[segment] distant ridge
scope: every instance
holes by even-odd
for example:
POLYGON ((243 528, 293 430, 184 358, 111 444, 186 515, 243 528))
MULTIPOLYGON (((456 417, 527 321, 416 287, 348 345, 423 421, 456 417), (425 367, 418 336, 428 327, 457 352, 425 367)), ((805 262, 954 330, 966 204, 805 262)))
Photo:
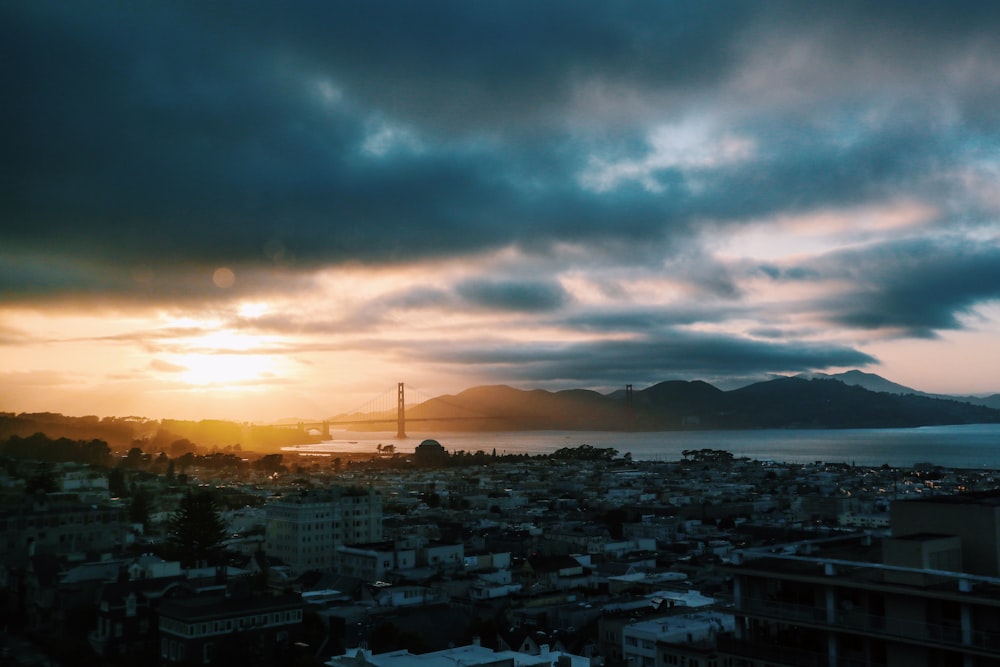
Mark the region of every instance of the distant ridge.
MULTIPOLYGON (((406 411, 408 420, 420 421, 420 431, 493 431, 548 430, 662 431, 673 430, 819 428, 880 428, 981 423, 1000 423, 1000 410, 985 404, 925 394, 869 373, 850 371, 842 374, 781 377, 726 392, 704 381, 665 381, 634 392, 629 406, 622 389, 606 395, 583 389, 558 391, 522 390, 503 385, 473 387, 460 393, 431 399, 406 411)), ((360 430, 381 430, 373 424, 360 430)))
POLYGON ((930 395, 891 381, 876 374, 868 373, 856 369, 836 374, 829 374, 816 372, 800 374, 794 377, 806 379, 828 379, 837 380, 849 386, 860 386, 870 391, 900 394, 930 395))
POLYGON ((828 374, 820 373, 802 374, 795 376, 810 379, 833 379, 838 380, 848 385, 863 387, 871 391, 899 394, 910 394, 947 400, 954 400, 971 404, 984 406, 1000 410, 1000 394, 993 394, 986 397, 938 394, 923 392, 888 380, 878 375, 855 370, 852 370, 837 374, 828 374))

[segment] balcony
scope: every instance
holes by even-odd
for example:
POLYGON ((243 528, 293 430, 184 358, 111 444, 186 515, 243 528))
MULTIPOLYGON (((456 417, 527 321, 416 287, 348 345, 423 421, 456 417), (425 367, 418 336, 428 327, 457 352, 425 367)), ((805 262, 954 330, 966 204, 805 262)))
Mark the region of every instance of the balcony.
POLYGON ((853 659, 839 656, 836 665, 831 665, 828 655, 820 652, 773 645, 752 641, 741 640, 721 635, 717 640, 717 649, 719 653, 789 667, 885 667, 885 665, 865 659, 853 659))
POLYGON ((951 623, 938 623, 902 619, 866 613, 858 609, 847 611, 838 609, 833 619, 827 619, 827 608, 754 598, 743 597, 742 604, 734 613, 750 617, 771 619, 788 623, 813 626, 819 628, 896 640, 925 646, 964 650, 972 650, 994 654, 1000 650, 1000 630, 972 630, 969 642, 963 641, 961 624, 957 619, 951 623))
POLYGON ((831 667, 827 654, 798 649, 724 637, 718 637, 717 642, 717 650, 721 653, 791 667, 831 667))

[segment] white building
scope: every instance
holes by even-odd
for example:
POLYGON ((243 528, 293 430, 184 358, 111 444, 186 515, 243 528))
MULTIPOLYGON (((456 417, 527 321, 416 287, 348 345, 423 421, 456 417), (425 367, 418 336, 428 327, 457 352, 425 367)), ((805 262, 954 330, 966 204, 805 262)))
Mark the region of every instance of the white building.
POLYGON ((335 657, 324 663, 330 667, 454 667, 458 665, 471 667, 591 667, 592 661, 588 658, 557 651, 550 651, 548 646, 543 646, 541 655, 529 655, 512 651, 496 651, 474 644, 423 654, 414 654, 404 649, 376 655, 366 649, 349 649, 343 656, 335 657))
POLYGON ((382 541, 382 498, 371 489, 337 487, 326 491, 305 493, 268 502, 266 506, 266 527, 265 548, 268 555, 278 558, 286 564, 292 577, 310 570, 328 570, 334 568, 336 548, 341 545, 378 542, 382 541))
POLYGON ((396 570, 409 570, 416 566, 416 553, 414 549, 399 548, 391 542, 382 542, 369 544, 339 545, 335 548, 335 568, 339 574, 350 576, 370 582, 386 579, 389 572, 396 570))
POLYGON ((733 615, 710 612, 698 612, 687 614, 666 616, 626 625, 622 630, 623 658, 626 663, 644 667, 656 665, 657 643, 681 644, 698 642, 713 638, 719 633, 725 631, 732 632, 736 624, 733 615))

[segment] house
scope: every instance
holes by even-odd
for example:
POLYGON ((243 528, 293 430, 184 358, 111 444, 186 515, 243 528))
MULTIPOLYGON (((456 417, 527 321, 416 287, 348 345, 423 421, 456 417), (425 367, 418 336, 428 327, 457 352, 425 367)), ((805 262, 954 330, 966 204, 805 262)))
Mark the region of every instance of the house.
POLYGON ((95 628, 88 634, 88 640, 95 653, 105 659, 147 664, 155 664, 158 641, 158 603, 168 591, 185 580, 184 575, 179 575, 150 578, 141 578, 105 583, 100 590, 97 599, 95 628))

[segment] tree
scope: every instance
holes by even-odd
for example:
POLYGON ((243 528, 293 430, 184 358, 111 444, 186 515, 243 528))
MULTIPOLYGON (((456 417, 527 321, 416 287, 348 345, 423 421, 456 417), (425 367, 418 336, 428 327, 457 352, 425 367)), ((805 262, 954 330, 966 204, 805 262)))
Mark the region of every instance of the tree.
POLYGON ((114 497, 124 497, 128 492, 125 474, 120 466, 111 470, 108 475, 109 492, 114 497))
POLYGON ((202 563, 207 564, 219 564, 223 550, 222 543, 227 535, 226 525, 218 511, 213 494, 209 490, 185 494, 178 509, 171 517, 168 524, 168 544, 173 556, 179 560, 184 567, 192 567, 202 563))
POLYGON ((32 494, 39 490, 47 493, 58 491, 58 485, 51 465, 43 465, 34 475, 27 480, 25 489, 27 494, 32 494))
POLYGON ((149 526, 151 506, 151 498, 149 493, 144 487, 137 487, 129 506, 129 519, 131 523, 137 523, 142 525, 144 530, 147 530, 149 526))
POLYGON ((283 458, 283 454, 268 454, 263 456, 253 463, 253 468, 264 473, 269 474, 284 472, 288 469, 282 465, 283 458))
POLYGON ((144 452, 138 447, 132 447, 128 452, 123 463, 126 468, 132 470, 136 470, 142 467, 144 462, 144 452))

